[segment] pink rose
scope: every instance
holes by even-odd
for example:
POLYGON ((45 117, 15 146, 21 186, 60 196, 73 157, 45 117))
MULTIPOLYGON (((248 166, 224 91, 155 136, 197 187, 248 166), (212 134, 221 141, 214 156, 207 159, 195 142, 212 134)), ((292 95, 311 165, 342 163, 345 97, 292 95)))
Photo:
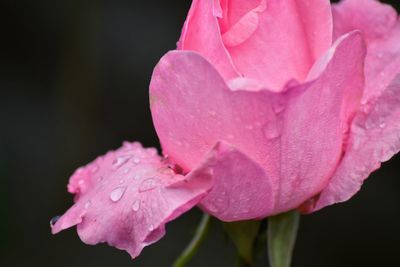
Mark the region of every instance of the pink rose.
POLYGON ((232 221, 262 218, 298 208, 304 212, 312 212, 334 203, 345 201, 355 194, 369 174, 400 150, 400 24, 397 14, 393 8, 373 0, 346 0, 332 6, 324 0, 194 0, 178 44, 178 50, 167 53, 155 68, 150 87, 150 100, 153 119, 166 159, 160 158, 153 149, 144 149, 138 144, 126 144, 115 152, 111 152, 75 172, 69 183, 69 192, 76 194, 76 204, 54 224, 53 233, 78 224, 78 232, 83 241, 90 244, 104 242, 127 251, 135 258, 145 246, 158 240, 164 235, 166 223, 197 204, 206 212, 224 221, 232 221))

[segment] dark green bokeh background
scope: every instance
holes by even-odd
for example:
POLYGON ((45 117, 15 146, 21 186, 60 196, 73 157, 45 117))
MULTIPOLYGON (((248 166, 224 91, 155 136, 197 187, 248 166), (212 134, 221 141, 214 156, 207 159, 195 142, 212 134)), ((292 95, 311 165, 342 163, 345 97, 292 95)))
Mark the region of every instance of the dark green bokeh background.
MULTIPOLYGON (((63 213, 72 203, 72 196, 65 191, 68 178, 75 168, 88 162, 110 149, 117 148, 123 140, 140 140, 145 146, 158 146, 158 141, 152 125, 148 102, 148 86, 152 69, 162 55, 174 47, 190 3, 186 0, 164 0, 142 1, 47 0, 33 1, 1 0, 0 5, 0 91, 0 266, 119 266, 168 266, 190 240, 200 213, 194 210, 168 225, 166 237, 160 242, 147 248, 137 260, 132 261, 126 253, 105 245, 87 246, 80 241, 74 228, 55 236, 50 235, 49 220, 53 215, 63 213)), ((321 267, 356 266, 399 266, 400 232, 399 226, 400 212, 400 157, 396 156, 369 179, 359 194, 350 201, 302 218, 298 241, 295 251, 293 266, 321 267)), ((218 224, 214 224, 213 231, 190 266, 224 267, 233 265, 235 254, 232 246, 223 235, 218 224)))

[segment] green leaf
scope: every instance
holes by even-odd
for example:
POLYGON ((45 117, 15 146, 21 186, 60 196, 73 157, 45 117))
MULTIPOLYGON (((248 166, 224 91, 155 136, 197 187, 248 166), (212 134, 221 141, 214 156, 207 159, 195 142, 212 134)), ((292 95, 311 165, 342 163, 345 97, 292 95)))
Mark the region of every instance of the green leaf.
POLYGON ((300 214, 296 211, 292 211, 275 216, 269 218, 267 238, 268 238, 268 249, 269 259, 271 267, 289 267, 291 263, 292 254, 297 234, 300 218, 300 214))
POLYGON ((237 248, 237 251, 240 257, 241 265, 254 266, 253 253, 254 242, 258 234, 261 222, 259 221, 238 221, 240 222, 223 223, 224 229, 237 248))

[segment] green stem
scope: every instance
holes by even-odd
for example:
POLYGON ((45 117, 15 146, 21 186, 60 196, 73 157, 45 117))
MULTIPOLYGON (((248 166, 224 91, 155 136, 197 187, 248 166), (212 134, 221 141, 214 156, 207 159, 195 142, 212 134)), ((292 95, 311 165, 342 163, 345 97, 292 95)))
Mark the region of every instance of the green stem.
POLYGON ((291 211, 289 212, 272 217, 269 218, 267 238, 268 238, 268 249, 269 259, 271 267, 289 267, 291 263, 292 254, 297 234, 300 218, 300 214, 296 211, 291 211))
POLYGON ((196 230, 196 232, 193 238, 189 244, 182 253, 176 260, 173 264, 172 266, 175 267, 184 267, 189 262, 196 252, 201 244, 204 240, 208 231, 210 223, 210 216, 207 214, 203 214, 203 216, 196 230))

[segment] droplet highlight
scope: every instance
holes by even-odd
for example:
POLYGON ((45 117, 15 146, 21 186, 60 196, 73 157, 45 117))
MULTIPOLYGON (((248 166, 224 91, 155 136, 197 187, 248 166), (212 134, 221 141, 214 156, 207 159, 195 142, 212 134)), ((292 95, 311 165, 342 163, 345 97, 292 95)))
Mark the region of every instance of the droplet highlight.
POLYGON ((112 166, 116 169, 120 168, 123 165, 128 162, 128 160, 132 157, 128 155, 124 156, 120 156, 114 159, 113 163, 112 161, 112 166))
POLYGON ((144 192, 155 189, 157 187, 157 183, 156 182, 153 178, 150 178, 145 180, 140 184, 139 191, 140 192, 144 192))
POLYGON ((86 202, 84 206, 85 209, 88 209, 91 205, 91 201, 90 200, 86 202))
POLYGON ((62 216, 56 215, 58 216, 53 216, 55 217, 51 218, 50 223, 50 227, 54 227, 54 226, 61 217, 62 216))
POLYGON ((136 200, 132 205, 131 207, 134 212, 137 212, 140 208, 140 201, 138 200, 136 200))
POLYGON ((125 192, 126 188, 127 187, 119 187, 117 188, 112 191, 110 195, 110 199, 114 202, 118 202, 121 199, 125 192))

